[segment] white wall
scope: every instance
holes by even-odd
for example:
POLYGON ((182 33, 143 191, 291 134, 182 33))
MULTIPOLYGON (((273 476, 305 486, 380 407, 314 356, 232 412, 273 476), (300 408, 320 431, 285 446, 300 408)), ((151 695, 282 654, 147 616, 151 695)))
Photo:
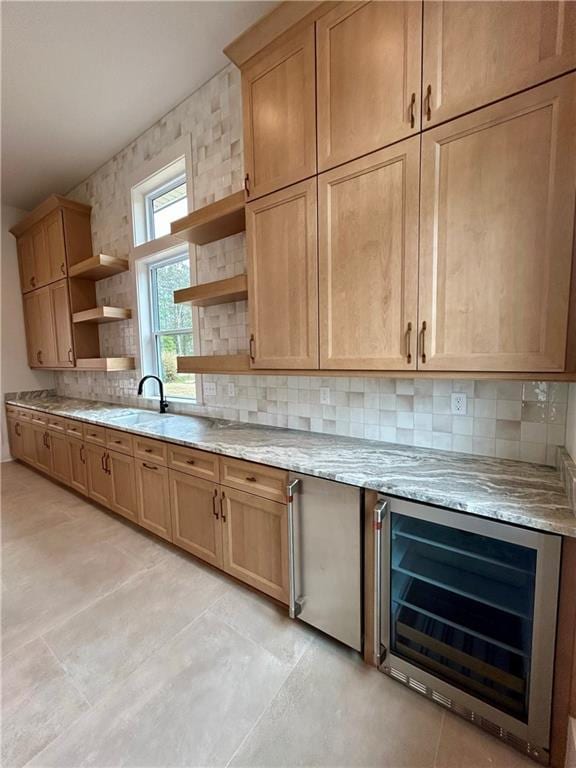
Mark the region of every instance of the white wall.
MULTIPOLYGON (((26 215, 26 211, 2 205, 1 218, 1 253, 0 257, 1 309, 0 317, 1 329, 1 390, 3 402, 5 392, 48 388, 54 385, 52 373, 32 370, 28 367, 22 303, 20 288, 16 243, 15 239, 9 232, 9 228, 26 215)), ((7 461, 10 457, 7 439, 4 408, 1 407, 1 448, 0 461, 7 461)))
POLYGON ((568 406, 568 410, 566 430, 566 448, 571 455, 576 461, 576 384, 570 384, 568 406))

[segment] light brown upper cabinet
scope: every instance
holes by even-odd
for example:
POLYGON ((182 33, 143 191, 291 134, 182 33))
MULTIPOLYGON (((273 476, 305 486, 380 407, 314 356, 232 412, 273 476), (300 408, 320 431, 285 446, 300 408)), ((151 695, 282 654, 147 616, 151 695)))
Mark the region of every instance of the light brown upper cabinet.
POLYGON ((576 75, 569 75, 423 133, 422 150, 419 308, 420 332, 419 368, 428 370, 481 371, 562 371, 565 365, 574 219, 576 148, 576 75))
POLYGON ((424 5, 423 92, 422 125, 426 128, 487 104, 566 72, 576 67, 576 3, 570 1, 550 2, 533 2, 481 1, 468 2, 425 0, 424 5))
POLYGON ((421 46, 422 2, 342 2, 316 22, 318 113, 318 166, 321 171, 356 158, 416 133, 420 130, 421 74, 421 46))
POLYGON ((70 309, 67 280, 60 281, 23 295, 23 301, 29 364, 32 368, 65 368, 74 366, 70 309))
POLYGON ((250 327, 251 333, 251 363, 254 368, 305 369, 318 368, 318 310, 317 255, 316 183, 315 177, 246 205, 250 327))
POLYGON ((43 225, 45 236, 45 242, 49 267, 49 282, 53 282, 67 276, 65 238, 63 222, 63 214, 61 210, 56 210, 47 216, 43 221, 43 225))
POLYGON ((50 285, 49 288, 51 300, 51 312, 53 320, 53 325, 55 340, 55 358, 53 362, 53 367, 73 367, 74 365, 70 303, 68 285, 68 281, 63 279, 58 282, 50 285))
POLYGON ((310 26, 301 31, 284 35, 252 59, 242 70, 242 81, 244 128, 244 157, 246 172, 246 191, 251 199, 292 184, 316 173, 315 43, 314 38, 314 25, 310 26))
POLYGON ((407 370, 416 369, 416 338, 418 287, 418 190, 420 151, 420 137, 413 137, 395 145, 319 175, 320 367, 330 369, 407 370))

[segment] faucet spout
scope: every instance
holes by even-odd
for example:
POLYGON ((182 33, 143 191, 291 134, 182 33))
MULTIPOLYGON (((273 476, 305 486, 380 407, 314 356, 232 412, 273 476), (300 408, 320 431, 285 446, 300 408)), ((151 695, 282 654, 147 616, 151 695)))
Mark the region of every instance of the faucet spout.
POLYGON ((169 406, 169 402, 165 399, 164 394, 163 382, 158 376, 152 375, 146 375, 139 381, 137 393, 140 396, 143 392, 143 385, 148 379, 152 379, 158 382, 160 399, 160 413, 162 414, 166 412, 169 406))

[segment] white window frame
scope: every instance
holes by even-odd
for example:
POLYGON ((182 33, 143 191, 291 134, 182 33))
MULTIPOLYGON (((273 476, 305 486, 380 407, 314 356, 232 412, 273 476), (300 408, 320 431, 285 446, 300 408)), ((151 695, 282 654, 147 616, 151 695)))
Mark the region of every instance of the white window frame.
MULTIPOLYGON (((156 240, 154 228, 154 213, 153 204, 155 199, 186 183, 186 176, 184 171, 184 173, 172 179, 163 185, 154 189, 146 195, 144 199, 145 207, 145 212, 147 240, 149 242, 156 240)), ((170 203, 164 207, 169 207, 170 203)))
MULTIPOLYGON (((128 180, 130 201, 129 212, 131 239, 130 258, 133 268, 141 375, 158 374, 149 277, 150 264, 173 259, 185 252, 189 252, 191 284, 197 284, 196 246, 184 243, 170 234, 151 240, 147 240, 146 196, 157 189, 163 178, 168 181, 178 175, 184 176, 187 184, 187 195, 188 211, 194 210, 194 198, 192 164, 192 137, 188 135, 181 138, 135 171, 128 180)), ((177 398, 178 402, 203 405, 202 375, 195 375, 196 399, 177 398)), ((192 306, 194 349, 201 355, 199 324, 199 309, 192 306)), ((149 399, 159 399, 156 394, 149 399)))

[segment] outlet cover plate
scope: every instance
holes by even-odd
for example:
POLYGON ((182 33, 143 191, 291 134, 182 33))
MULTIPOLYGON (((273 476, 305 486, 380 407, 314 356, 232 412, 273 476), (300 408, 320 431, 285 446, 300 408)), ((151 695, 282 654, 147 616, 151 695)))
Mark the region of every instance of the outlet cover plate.
POLYGON ((322 404, 329 405, 330 403, 330 389, 327 387, 321 387, 320 390, 320 403, 322 404))
POLYGON ((465 393, 451 393, 451 411, 453 415, 459 415, 464 416, 467 412, 467 397, 465 393))
POLYGON ((203 390, 204 396, 209 397, 216 397, 216 384, 213 382, 205 382, 203 385, 203 390))

